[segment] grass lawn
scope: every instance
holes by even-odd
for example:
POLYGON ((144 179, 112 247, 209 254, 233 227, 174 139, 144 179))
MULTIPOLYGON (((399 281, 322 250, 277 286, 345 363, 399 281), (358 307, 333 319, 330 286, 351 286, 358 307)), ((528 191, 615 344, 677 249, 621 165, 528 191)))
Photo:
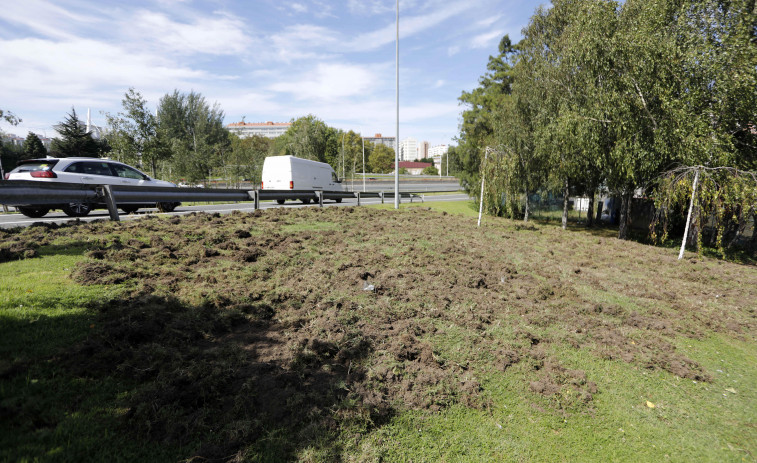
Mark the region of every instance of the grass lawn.
POLYGON ((488 217, 476 228, 477 211, 471 202, 437 202, 348 208, 279 209, 226 215, 194 214, 180 218, 148 217, 134 222, 40 226, 0 232, 0 461, 395 461, 432 462, 633 461, 756 461, 757 449, 757 266, 689 254, 680 262, 674 249, 616 240, 611 230, 560 229, 554 222, 523 223, 488 217))

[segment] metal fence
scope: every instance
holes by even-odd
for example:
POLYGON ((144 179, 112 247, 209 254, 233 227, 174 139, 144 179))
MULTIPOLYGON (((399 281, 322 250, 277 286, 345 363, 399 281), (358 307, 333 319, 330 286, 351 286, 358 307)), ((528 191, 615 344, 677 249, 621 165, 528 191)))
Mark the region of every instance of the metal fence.
MULTIPOLYGON (((21 180, 0 181, 0 204, 7 205, 41 206, 74 203, 90 203, 105 204, 112 220, 119 220, 118 205, 132 203, 193 202, 237 202, 252 201, 256 210, 261 200, 306 200, 315 199, 322 208, 324 200, 340 200, 346 198, 356 198, 359 206, 362 198, 381 198, 383 203, 385 198, 394 198, 394 192, 362 192, 303 190, 253 190, 164 187, 145 187, 121 185, 99 185, 53 182, 45 182, 21 180)), ((423 201, 422 194, 411 192, 401 192, 400 196, 412 200, 419 197, 423 201)))

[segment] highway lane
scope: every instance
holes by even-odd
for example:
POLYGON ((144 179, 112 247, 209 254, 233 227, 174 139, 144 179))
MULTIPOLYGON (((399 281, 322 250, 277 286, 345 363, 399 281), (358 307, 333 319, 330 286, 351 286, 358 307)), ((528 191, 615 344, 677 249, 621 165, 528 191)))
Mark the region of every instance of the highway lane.
MULTIPOLYGON (((110 220, 107 210, 99 209, 91 212, 88 216, 76 219, 69 217, 57 210, 49 213, 43 218, 29 218, 19 213, 0 214, 0 228, 24 227, 36 223, 53 223, 60 224, 77 220, 88 222, 98 220, 110 220)), ((230 213, 235 210, 246 212, 254 212, 254 206, 252 202, 243 203, 199 205, 195 206, 180 206, 172 213, 160 213, 155 209, 140 209, 137 214, 119 215, 122 221, 139 219, 147 215, 172 216, 178 216, 190 214, 194 212, 219 213, 230 213)), ((468 196, 463 193, 454 192, 449 194, 428 195, 424 197, 424 202, 454 201, 469 200, 468 196)), ((271 201, 264 201, 260 203, 261 210, 275 207, 291 208, 308 207, 317 207, 317 204, 304 205, 297 201, 287 201, 283 206, 271 201)), ((324 207, 343 206, 357 206, 357 200, 352 198, 346 198, 340 203, 328 200, 324 201, 324 207)), ((381 198, 362 198, 361 205, 381 204, 381 198)), ((393 198, 387 198, 384 203, 393 204, 393 198)), ((419 203, 422 199, 414 198, 412 203, 419 203)), ((409 203, 410 199, 402 198, 402 203, 409 203)))

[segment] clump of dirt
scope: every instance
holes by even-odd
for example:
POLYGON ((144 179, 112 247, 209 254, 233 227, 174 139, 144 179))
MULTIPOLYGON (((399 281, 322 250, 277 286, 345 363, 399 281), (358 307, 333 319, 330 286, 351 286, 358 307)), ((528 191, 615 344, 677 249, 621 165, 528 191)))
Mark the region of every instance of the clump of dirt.
POLYGON ((676 336, 701 337, 713 331, 741 337, 757 335, 757 317, 750 302, 757 299, 757 275, 732 265, 678 262, 670 251, 631 243, 585 237, 549 226, 527 226, 497 219, 480 228, 459 217, 418 209, 387 211, 364 208, 273 209, 226 215, 193 214, 169 219, 147 218, 136 222, 76 224, 56 229, 31 229, 11 235, 18 246, 75 244, 87 250, 87 257, 71 274, 81 284, 128 284, 130 296, 101 304, 99 331, 65 357, 68 366, 82 376, 121 376, 139 382, 127 401, 126 425, 153 440, 177 442, 214 435, 196 454, 205 458, 225 457, 256 442, 269 428, 286 429, 293 445, 313 439, 312 429, 366 429, 380 424, 402 409, 438 410, 453 404, 484 406, 487 374, 523 374, 535 401, 561 414, 590 412, 594 395, 603 393, 592 379, 546 352, 572 348, 705 382, 711 377, 700 364, 676 351, 676 336))
POLYGON ((0 263, 16 260, 38 257, 37 246, 30 243, 10 243, 12 244, 0 247, 0 263))

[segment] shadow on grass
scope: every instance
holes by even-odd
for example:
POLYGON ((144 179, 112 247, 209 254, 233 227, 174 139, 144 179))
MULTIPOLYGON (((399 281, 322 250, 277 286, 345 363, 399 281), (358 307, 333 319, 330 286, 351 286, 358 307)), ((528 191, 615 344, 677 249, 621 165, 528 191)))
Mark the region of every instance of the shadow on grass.
MULTIPOLYGON (((273 321, 270 307, 253 305, 229 310, 210 306, 191 307, 171 298, 143 296, 102 303, 95 318, 80 314, 61 322, 81 327, 89 333, 71 349, 26 360, 0 364, 0 386, 4 392, 0 406, 0 428, 3 432, 0 460, 44 459, 51 452, 63 452, 65 460, 188 461, 288 461, 305 451, 327 461, 339 461, 342 448, 337 436, 345 430, 360 432, 384 422, 394 411, 373 407, 358 393, 350 391, 351 382, 365 374, 355 366, 370 352, 368 347, 345 352, 327 341, 312 340, 294 345, 286 341, 289 328, 273 321)), ((15 336, 13 343, 22 344, 30 340, 15 336)), ((15 329, 5 322, 1 331, 15 329)))

